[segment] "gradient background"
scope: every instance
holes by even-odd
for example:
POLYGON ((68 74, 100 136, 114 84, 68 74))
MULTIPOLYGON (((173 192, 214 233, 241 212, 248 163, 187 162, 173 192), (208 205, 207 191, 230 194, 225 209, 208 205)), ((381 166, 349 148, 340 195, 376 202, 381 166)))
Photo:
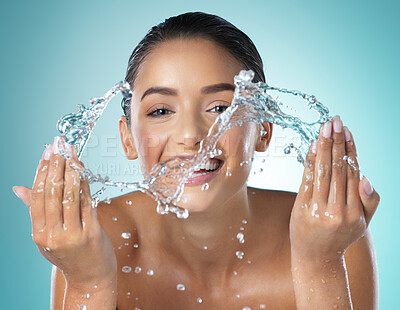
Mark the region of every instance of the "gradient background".
MULTIPOLYGON (((397 306, 400 256, 398 221, 400 211, 397 197, 399 166, 394 159, 399 153, 399 140, 396 136, 399 115, 398 90, 400 62, 399 25, 400 2, 396 1, 217 1, 206 0, 195 2, 170 0, 164 1, 3 1, 0 9, 1 57, 1 80, 2 102, 1 106, 2 160, 0 233, 2 254, 0 258, 1 278, 1 309, 49 309, 51 264, 41 256, 31 238, 31 223, 27 208, 11 191, 13 185, 31 186, 44 143, 51 143, 57 133, 55 125, 60 116, 76 111, 79 103, 87 104, 89 97, 102 95, 115 83, 124 78, 127 61, 134 47, 150 27, 170 16, 189 11, 203 11, 224 17, 250 36, 256 45, 264 61, 267 80, 271 85, 301 90, 313 94, 330 109, 332 115, 339 114, 355 136, 362 169, 382 197, 380 206, 370 225, 376 249, 379 271, 380 309, 393 309, 397 306)), ((277 146, 270 155, 282 164, 253 178, 249 183, 260 187, 296 190, 300 182, 301 167, 290 156, 283 158, 279 149, 282 140, 278 133, 277 146)), ((118 98, 102 122, 103 131, 99 131, 85 155, 90 163, 97 159, 89 159, 92 153, 100 154, 101 161, 116 160, 122 153, 118 142, 117 119, 121 114, 118 98)), ((131 171, 130 179, 140 178, 136 164, 131 171)), ((107 166, 104 171, 113 175, 113 168, 107 166)))

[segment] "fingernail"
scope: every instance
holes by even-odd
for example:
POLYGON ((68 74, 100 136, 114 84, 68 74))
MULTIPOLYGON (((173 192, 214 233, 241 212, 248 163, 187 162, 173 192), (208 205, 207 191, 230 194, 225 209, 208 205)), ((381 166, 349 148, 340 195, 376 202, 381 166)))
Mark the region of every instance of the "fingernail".
POLYGON ((330 121, 326 123, 323 126, 323 128, 322 133, 323 137, 328 138, 330 138, 332 133, 332 124, 330 121))
POLYGON ((13 186, 12 189, 16 196, 21 199, 18 194, 16 190, 18 187, 19 186, 13 186))
POLYGON ((364 177, 363 180, 363 188, 365 192, 368 196, 372 196, 370 195, 372 194, 374 190, 368 178, 366 177, 364 177))
POLYGON ((311 146, 311 152, 314 154, 316 154, 317 150, 317 141, 314 141, 311 146))
POLYGON ((347 127, 344 127, 345 138, 346 142, 351 141, 351 136, 350 132, 347 127))
POLYGON ((45 160, 49 160, 52 152, 52 145, 48 145, 43 154, 43 159, 45 160))
POLYGON ((333 126, 334 132, 338 133, 342 132, 342 129, 343 125, 341 120, 339 116, 337 114, 333 119, 333 126))

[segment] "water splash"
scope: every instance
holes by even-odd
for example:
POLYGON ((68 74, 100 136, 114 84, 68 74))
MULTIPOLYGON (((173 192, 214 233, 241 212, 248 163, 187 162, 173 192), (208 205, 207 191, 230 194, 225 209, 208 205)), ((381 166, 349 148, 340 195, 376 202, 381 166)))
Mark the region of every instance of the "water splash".
MULTIPOLYGON (((296 147, 292 145, 285 149, 285 153, 289 153, 292 148, 297 152, 297 158, 299 162, 303 163, 309 147, 312 141, 317 139, 321 125, 331 119, 328 109, 323 105, 312 95, 308 95, 299 91, 273 87, 261 82, 253 83, 254 72, 242 70, 235 78, 236 88, 231 106, 223 113, 219 115, 206 136, 201 142, 199 151, 190 161, 175 157, 163 163, 157 163, 145 177, 145 180, 138 182, 114 182, 107 176, 96 175, 89 169, 84 168, 65 151, 62 138, 58 142, 60 153, 81 176, 88 179, 89 183, 99 182, 108 186, 113 186, 135 190, 139 190, 155 198, 158 204, 156 209, 159 214, 175 213, 178 218, 187 218, 189 214, 187 210, 179 207, 178 203, 183 192, 185 182, 191 177, 195 170, 205 164, 208 159, 219 155, 221 150, 216 149, 216 144, 223 133, 235 126, 241 126, 245 123, 250 122, 260 123, 269 122, 295 131, 300 137, 300 145, 296 147), (280 109, 281 103, 270 96, 266 91, 275 90, 301 97, 306 101, 308 108, 317 111, 319 115, 318 119, 312 123, 307 123, 294 116, 285 113, 280 109)), ((120 92, 129 101, 132 96, 128 82, 121 82, 117 84, 102 97, 90 99, 90 107, 79 105, 79 112, 66 115, 58 122, 57 127, 66 142, 76 147, 79 159, 97 121, 112 98, 120 92)), ((94 205, 97 207, 98 197, 94 205)))

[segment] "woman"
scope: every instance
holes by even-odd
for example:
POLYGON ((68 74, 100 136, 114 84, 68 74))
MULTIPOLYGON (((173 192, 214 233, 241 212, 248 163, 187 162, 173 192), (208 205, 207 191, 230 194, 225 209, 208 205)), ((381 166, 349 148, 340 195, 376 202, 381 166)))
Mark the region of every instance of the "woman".
MULTIPOLYGON (((250 171, 250 164, 254 151, 266 151, 272 135, 272 124, 264 123, 261 128, 253 122, 231 129, 222 136, 217 146, 222 152, 187 181, 181 203, 190 213, 188 220, 181 220, 172 215, 160 216, 155 212, 156 202, 141 192, 128 193, 92 209, 89 186, 65 162, 54 145, 46 149, 38 168, 33 188, 17 187, 16 192, 30 208, 34 241, 43 255, 54 265, 52 279, 52 309, 222 309, 377 309, 377 273, 371 237, 367 227, 379 203, 379 196, 366 178, 359 180, 359 172, 344 161, 344 155, 357 159, 353 137, 337 116, 322 127, 318 141, 311 146, 299 194, 246 187, 246 181, 250 171), (209 188, 204 190, 203 183, 208 183, 209 188)), ((122 145, 129 161, 138 158, 145 176, 155 164, 177 156, 186 159, 197 153, 200 143, 217 116, 229 106, 233 97, 233 77, 243 69, 253 69, 256 81, 264 81, 262 61, 253 43, 243 32, 219 17, 203 13, 188 13, 171 18, 151 29, 135 49, 129 61, 126 78, 133 91, 132 101, 123 104, 125 115, 119 121, 122 145)), ((76 151, 67 144, 64 148, 76 158, 76 151)))

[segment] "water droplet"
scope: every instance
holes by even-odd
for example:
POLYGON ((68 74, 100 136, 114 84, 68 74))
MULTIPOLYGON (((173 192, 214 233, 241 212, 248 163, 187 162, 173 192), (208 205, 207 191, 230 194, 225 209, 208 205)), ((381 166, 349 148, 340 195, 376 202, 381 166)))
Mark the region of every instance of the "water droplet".
POLYGON ((314 292, 314 289, 312 288, 310 288, 310 292, 314 293, 312 292, 314 292))
POLYGON ((202 298, 198 297, 197 300, 198 303, 202 303, 203 302, 202 298))
POLYGON ((237 271, 233 271, 233 274, 236 276, 238 274, 237 271))
POLYGON ((98 286, 96 285, 94 285, 94 287, 96 290, 98 286))
POLYGON ((110 204, 111 203, 111 199, 109 198, 107 198, 103 201, 107 204, 110 204))
POLYGON ((235 294, 236 298, 240 298, 241 297, 240 294, 236 294, 236 296, 235 294))
POLYGON ((249 163, 246 159, 244 162, 243 160, 240 164, 240 166, 243 166, 249 163))
POLYGON ((115 217, 112 218, 113 221, 116 221, 119 220, 115 217))
POLYGON ((140 246, 136 243, 134 244, 133 245, 134 248, 138 248, 140 246))
POLYGON ((147 272, 147 275, 152 276, 154 275, 154 271, 151 269, 150 268, 147 272))
POLYGON ((177 290, 181 291, 185 291, 186 288, 185 287, 183 284, 178 284, 177 286, 177 290))
POLYGON ((244 224, 247 224, 247 220, 242 220, 243 225, 244 224))
POLYGON ((316 212, 318 209, 318 205, 319 204, 315 203, 313 204, 313 208, 311 212, 311 215, 317 218, 319 217, 318 213, 317 215, 316 212))
POLYGON ((88 293, 84 295, 84 298, 88 299, 89 297, 90 299, 90 294, 88 293))
POLYGON ((209 248, 206 246, 204 246, 203 249, 206 250, 209 248))
POLYGON ((260 309, 266 309, 266 305, 264 304, 260 304, 259 308, 260 306, 260 309))
POLYGON ((247 306, 245 308, 244 306, 242 310, 251 310, 251 308, 247 306))
POLYGON ((131 234, 127 232, 125 232, 121 234, 121 237, 125 239, 127 239, 131 238, 131 234))
POLYGON ((209 184, 208 183, 204 183, 202 186, 201 190, 204 191, 208 190, 209 188, 209 184))
POLYGON ((141 271, 142 270, 141 267, 136 267, 135 269, 135 273, 139 274, 141 271))
POLYGON ((244 227, 240 227, 239 230, 243 231, 244 229, 244 227))
POLYGON ((236 237, 239 241, 239 243, 243 244, 245 242, 244 238, 244 234, 240 232, 239 232, 236 237))
POLYGON ((240 251, 236 251, 236 254, 237 258, 242 259, 243 259, 244 255, 244 252, 240 251))
POLYGON ((126 202, 127 205, 132 205, 132 201, 129 200, 127 201, 126 202))
POLYGON ((130 273, 132 269, 130 266, 125 266, 123 267, 122 268, 122 272, 126 273, 130 273))
POLYGON ((87 310, 87 306, 83 304, 84 305, 80 305, 79 310, 87 310))
POLYGON ((131 293, 132 292, 127 292, 127 296, 130 297, 131 293))

